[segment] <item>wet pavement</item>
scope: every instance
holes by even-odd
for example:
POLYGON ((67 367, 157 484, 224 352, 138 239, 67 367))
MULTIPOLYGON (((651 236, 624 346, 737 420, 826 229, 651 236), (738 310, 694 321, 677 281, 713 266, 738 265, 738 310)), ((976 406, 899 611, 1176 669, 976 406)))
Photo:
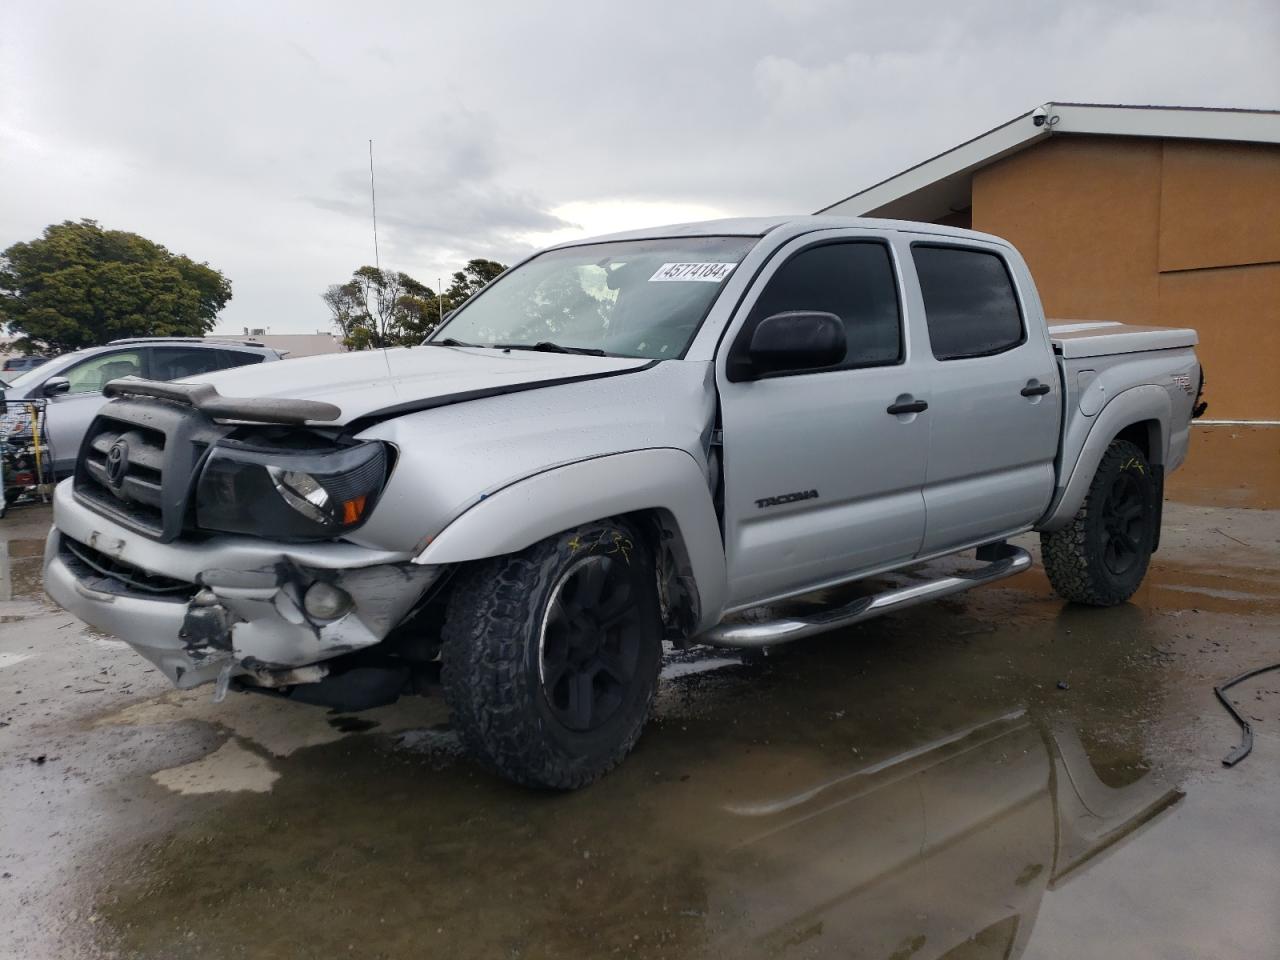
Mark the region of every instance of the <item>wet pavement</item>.
POLYGON ((535 794, 492 779, 462 756, 440 701, 419 698, 354 716, 239 694, 213 705, 208 688, 179 694, 120 642, 98 636, 39 597, 38 556, 47 510, 17 507, 0 525, 0 957, 486 957, 1251 958, 1280 957, 1280 675, 1267 673, 1233 692, 1256 732, 1254 754, 1231 770, 1220 765, 1240 733, 1213 697, 1212 684, 1280 658, 1280 517, 1276 506, 1280 429, 1233 440, 1214 427, 1196 474, 1171 482, 1163 545, 1135 601, 1110 611, 1068 607, 1054 598, 1040 571, 743 662, 720 652, 670 656, 654 718, 631 759, 596 786, 572 795, 535 794))

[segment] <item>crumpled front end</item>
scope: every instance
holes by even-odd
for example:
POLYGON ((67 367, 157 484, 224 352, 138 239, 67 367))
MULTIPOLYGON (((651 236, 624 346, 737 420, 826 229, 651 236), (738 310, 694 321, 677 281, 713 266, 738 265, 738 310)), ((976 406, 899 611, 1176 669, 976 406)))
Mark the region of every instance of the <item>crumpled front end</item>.
POLYGON ((179 687, 188 688, 222 678, 246 677, 258 685, 274 687, 320 680, 327 672, 325 661, 377 645, 408 615, 441 573, 443 568, 412 564, 410 556, 338 542, 286 545, 244 536, 220 536, 164 543, 139 535, 76 501, 70 480, 63 482, 54 493, 54 522, 44 556, 45 587, 56 602, 94 627, 128 642, 179 687), (326 603, 307 602, 307 594, 319 584, 326 603))

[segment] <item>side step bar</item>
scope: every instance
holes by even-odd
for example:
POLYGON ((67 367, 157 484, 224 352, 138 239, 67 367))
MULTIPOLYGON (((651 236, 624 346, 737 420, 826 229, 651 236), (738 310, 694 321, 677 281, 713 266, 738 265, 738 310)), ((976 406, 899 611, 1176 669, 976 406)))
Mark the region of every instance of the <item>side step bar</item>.
POLYGON ((849 604, 806 617, 791 617, 762 622, 722 623, 693 639, 694 643, 733 648, 759 648, 789 642, 863 621, 1009 577, 1027 570, 1032 566, 1032 557, 1025 549, 1005 544, 994 544, 979 549, 979 559, 989 561, 984 568, 902 587, 859 599, 849 604))

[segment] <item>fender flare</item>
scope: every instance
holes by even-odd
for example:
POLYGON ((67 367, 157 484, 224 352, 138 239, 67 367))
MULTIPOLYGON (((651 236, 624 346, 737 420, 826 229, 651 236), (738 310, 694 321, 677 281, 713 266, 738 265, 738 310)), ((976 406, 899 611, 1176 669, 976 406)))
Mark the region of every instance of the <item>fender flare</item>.
POLYGON ((698 633, 719 621, 726 597, 726 561, 719 523, 703 469, 687 451, 675 448, 654 448, 593 458, 549 469, 516 482, 480 500, 454 519, 413 559, 420 564, 449 565, 515 553, 543 539, 583 523, 643 510, 656 510, 666 514, 666 524, 682 548, 696 595, 698 633))
POLYGON ((1160 425, 1159 448, 1152 450, 1152 462, 1163 463, 1167 457, 1172 413, 1172 405, 1166 389, 1155 385, 1147 384, 1131 388, 1115 395, 1098 414, 1085 439, 1068 479, 1036 529, 1052 532, 1066 525, 1076 514, 1082 505, 1100 462, 1110 444, 1120 432, 1131 425, 1155 419, 1160 425))

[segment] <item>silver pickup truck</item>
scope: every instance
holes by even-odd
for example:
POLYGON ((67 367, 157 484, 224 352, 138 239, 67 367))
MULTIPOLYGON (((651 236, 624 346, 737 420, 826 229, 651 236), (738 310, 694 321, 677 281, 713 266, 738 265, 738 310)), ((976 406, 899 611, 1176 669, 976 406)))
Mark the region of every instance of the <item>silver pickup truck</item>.
POLYGON ((656 689, 664 643, 762 649, 1024 571, 1032 557, 1006 539, 1036 529, 1051 584, 1067 601, 1115 605, 1134 593, 1159 542, 1163 477, 1183 462, 1201 381, 1193 331, 1083 322, 1048 326, 1029 270, 1014 247, 994 236, 927 224, 840 218, 732 219, 646 230, 558 246, 523 261, 465 304, 420 347, 295 360, 166 383, 117 379, 84 442, 74 478, 59 485, 45 559, 45 587, 56 601, 97 628, 124 638, 179 686, 260 691, 342 709, 361 709, 442 684, 457 729, 474 754, 496 772, 530 786, 579 788, 618 764, 638 739, 656 689), (855 599, 784 615, 787 599, 899 571, 974 550, 967 567, 865 591, 855 599))

